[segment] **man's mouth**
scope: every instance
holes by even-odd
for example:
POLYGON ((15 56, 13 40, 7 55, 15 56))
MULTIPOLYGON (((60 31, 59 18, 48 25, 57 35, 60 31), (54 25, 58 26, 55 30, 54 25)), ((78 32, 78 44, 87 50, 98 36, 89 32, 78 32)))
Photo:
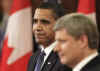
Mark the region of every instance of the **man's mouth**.
POLYGON ((41 33, 35 35, 35 37, 39 39, 42 39, 46 36, 43 34, 39 34, 41 33))

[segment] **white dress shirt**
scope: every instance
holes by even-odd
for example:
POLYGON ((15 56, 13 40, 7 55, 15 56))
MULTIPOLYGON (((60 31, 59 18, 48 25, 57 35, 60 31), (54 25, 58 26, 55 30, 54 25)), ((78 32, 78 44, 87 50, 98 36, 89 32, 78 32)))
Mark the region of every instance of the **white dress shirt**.
POLYGON ((73 71, 79 71, 90 61, 95 58, 98 54, 98 52, 96 52, 87 57, 74 67, 73 71))
POLYGON ((46 54, 44 57, 44 61, 42 65, 42 68, 44 64, 50 54, 54 48, 56 44, 56 42, 53 43, 49 46, 44 49, 44 48, 41 44, 40 47, 42 52, 43 50, 46 54))

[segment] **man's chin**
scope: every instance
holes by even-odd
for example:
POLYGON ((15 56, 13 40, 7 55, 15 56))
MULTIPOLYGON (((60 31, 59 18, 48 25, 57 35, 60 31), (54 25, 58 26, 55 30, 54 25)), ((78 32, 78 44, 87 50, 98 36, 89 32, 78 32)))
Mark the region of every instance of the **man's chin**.
POLYGON ((66 63, 62 60, 60 60, 62 64, 64 64, 66 63))
POLYGON ((61 57, 60 60, 62 64, 66 64, 66 60, 62 59, 61 57))
POLYGON ((39 44, 41 44, 45 43, 44 39, 38 39, 35 41, 39 44))

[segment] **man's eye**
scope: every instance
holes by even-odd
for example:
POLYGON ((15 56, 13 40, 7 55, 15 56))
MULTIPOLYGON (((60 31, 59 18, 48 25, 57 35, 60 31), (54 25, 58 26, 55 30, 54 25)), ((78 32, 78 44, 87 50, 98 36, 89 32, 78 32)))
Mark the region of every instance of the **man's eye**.
POLYGON ((33 23, 37 23, 37 19, 33 19, 33 23))
POLYGON ((62 43, 66 42, 66 40, 59 40, 60 43, 62 43))
POLYGON ((40 23, 39 20, 37 19, 33 19, 33 24, 37 24, 39 22, 40 24, 50 24, 50 21, 42 19, 40 21, 40 23))
POLYGON ((42 24, 50 24, 50 21, 46 20, 41 20, 42 24))

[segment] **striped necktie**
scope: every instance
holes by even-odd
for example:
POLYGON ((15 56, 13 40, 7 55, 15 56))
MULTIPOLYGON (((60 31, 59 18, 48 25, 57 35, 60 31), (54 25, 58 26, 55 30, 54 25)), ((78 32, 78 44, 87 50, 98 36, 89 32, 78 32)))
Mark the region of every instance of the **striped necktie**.
POLYGON ((41 71, 41 67, 43 63, 44 59, 45 54, 46 55, 44 51, 42 51, 39 56, 37 60, 36 67, 35 65, 35 70, 33 71, 41 71))

